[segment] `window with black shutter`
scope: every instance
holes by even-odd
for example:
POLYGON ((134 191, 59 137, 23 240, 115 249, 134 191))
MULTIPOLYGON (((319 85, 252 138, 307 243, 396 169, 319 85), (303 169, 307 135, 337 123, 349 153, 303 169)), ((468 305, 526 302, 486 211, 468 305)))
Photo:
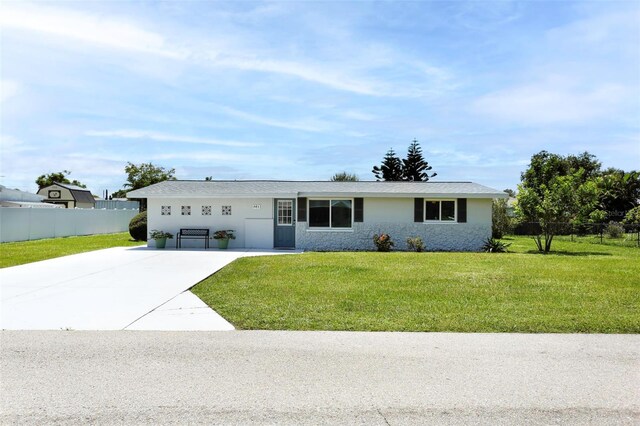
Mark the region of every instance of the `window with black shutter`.
POLYGON ((307 220, 307 198, 305 197, 298 197, 297 204, 297 210, 298 222, 306 222, 307 220))
POLYGON ((466 223, 467 221, 467 199, 465 198, 458 198, 457 202, 458 206, 458 210, 457 221, 460 223, 466 223))
POLYGON ((354 222, 363 222, 363 198, 355 198, 354 201, 354 222))

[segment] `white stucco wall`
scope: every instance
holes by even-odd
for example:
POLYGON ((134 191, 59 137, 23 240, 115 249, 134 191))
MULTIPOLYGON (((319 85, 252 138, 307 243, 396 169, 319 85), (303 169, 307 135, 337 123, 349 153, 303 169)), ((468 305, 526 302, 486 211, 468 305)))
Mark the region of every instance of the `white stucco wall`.
POLYGON ((414 222, 414 198, 365 198, 363 204, 364 209, 363 222, 353 224, 352 230, 328 230, 308 229, 308 222, 298 222, 296 230, 296 247, 306 250, 328 251, 337 250, 376 250, 371 237, 375 234, 386 233, 390 234, 397 250, 407 250, 406 238, 421 236, 428 251, 478 251, 483 243, 491 234, 491 199, 467 199, 467 222, 418 223, 414 222))
MULTIPOLYGON (((208 228, 211 236, 217 230, 235 229, 236 239, 229 242, 229 248, 273 248, 273 200, 268 198, 253 199, 187 198, 148 199, 148 231, 155 229, 174 233, 174 239, 167 242, 167 246, 174 247, 176 242, 175 236, 181 228, 208 228), (161 206, 171 206, 171 216, 161 216, 161 206), (212 206, 212 216, 202 215, 202 206, 212 206), (191 215, 181 215, 181 206, 191 206, 191 215), (231 206, 231 215, 222 215, 222 206, 231 206)), ((204 247, 203 240, 183 240, 182 247, 204 247)), ((213 248, 217 247, 217 242, 212 239, 209 244, 213 248)), ((150 240, 147 245, 154 246, 154 241, 150 240)))
MULTIPOLYGON (((491 236, 491 211, 492 201, 488 199, 467 199, 467 223, 414 223, 414 198, 364 198, 364 222, 354 223, 352 229, 339 231, 308 229, 308 222, 296 222, 296 248, 307 250, 374 250, 372 236, 376 233, 388 232, 396 243, 396 250, 406 250, 406 238, 420 236, 429 250, 448 250, 452 251, 479 250, 484 240, 491 236)), ((211 234, 218 229, 234 229, 238 239, 230 241, 229 248, 273 248, 273 198, 243 199, 166 198, 148 200, 148 230, 165 230, 176 235, 180 228, 208 228, 211 234), (203 206, 212 206, 212 216, 203 216, 201 212, 203 206), (161 206, 171 206, 171 216, 161 216, 161 206), (181 206, 191 206, 191 216, 181 215, 181 206), (222 216, 222 206, 232 206, 231 216, 222 216)), ((183 247, 204 247, 203 240, 184 240, 183 247)), ((167 243, 171 247, 175 247, 175 238, 167 243)), ((211 248, 216 247, 216 240, 210 240, 211 248)), ((154 241, 149 241, 150 246, 154 246, 154 241)))
POLYGON ((492 222, 492 199, 467 199, 467 223, 472 224, 479 224, 488 225, 490 229, 492 222))

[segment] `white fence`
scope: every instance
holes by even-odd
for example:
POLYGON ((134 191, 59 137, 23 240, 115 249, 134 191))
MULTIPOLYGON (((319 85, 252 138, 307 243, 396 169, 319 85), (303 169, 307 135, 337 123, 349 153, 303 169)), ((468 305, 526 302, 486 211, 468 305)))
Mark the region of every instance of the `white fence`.
POLYGON ((139 201, 112 200, 95 200, 95 209, 139 209, 139 201))
POLYGON ((48 209, 14 208, 2 207, 0 211, 0 242, 20 241, 69 236, 113 233, 128 231, 129 221, 139 212, 135 210, 106 210, 84 209, 48 209))

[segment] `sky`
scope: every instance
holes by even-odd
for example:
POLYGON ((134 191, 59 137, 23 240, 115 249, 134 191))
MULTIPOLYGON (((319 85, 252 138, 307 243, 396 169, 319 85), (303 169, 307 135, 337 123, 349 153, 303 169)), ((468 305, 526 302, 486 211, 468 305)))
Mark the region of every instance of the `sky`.
POLYGON ((532 155, 542 150, 564 155, 590 151, 607 167, 640 170, 640 1, 528 1, 348 2, 344 1, 232 2, 194 1, 23 2, 8 0, 0 3, 0 184, 34 192, 38 175, 67 170, 96 194, 121 189, 126 180, 125 164, 150 163, 175 170, 178 179, 251 179, 328 180, 335 172, 348 171, 363 180, 375 180, 371 170, 391 147, 402 157, 413 139, 417 139, 438 181, 473 181, 499 189, 515 188, 532 155))

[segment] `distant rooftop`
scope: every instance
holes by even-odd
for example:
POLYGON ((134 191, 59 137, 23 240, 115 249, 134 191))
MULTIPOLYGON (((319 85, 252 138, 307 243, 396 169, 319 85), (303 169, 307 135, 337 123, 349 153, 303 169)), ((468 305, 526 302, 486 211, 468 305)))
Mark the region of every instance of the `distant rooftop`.
POLYGON ((215 181, 203 181, 175 180, 166 181, 126 193, 128 198, 193 197, 289 197, 338 196, 384 197, 426 197, 430 196, 439 197, 494 198, 507 198, 504 192, 472 182, 403 182, 369 181, 347 182, 319 181, 281 181, 259 180, 215 181))
POLYGON ((85 191, 90 192, 90 190, 89 189, 74 185, 66 184, 67 183, 54 182, 54 184, 65 188, 70 190, 79 191, 85 191))

